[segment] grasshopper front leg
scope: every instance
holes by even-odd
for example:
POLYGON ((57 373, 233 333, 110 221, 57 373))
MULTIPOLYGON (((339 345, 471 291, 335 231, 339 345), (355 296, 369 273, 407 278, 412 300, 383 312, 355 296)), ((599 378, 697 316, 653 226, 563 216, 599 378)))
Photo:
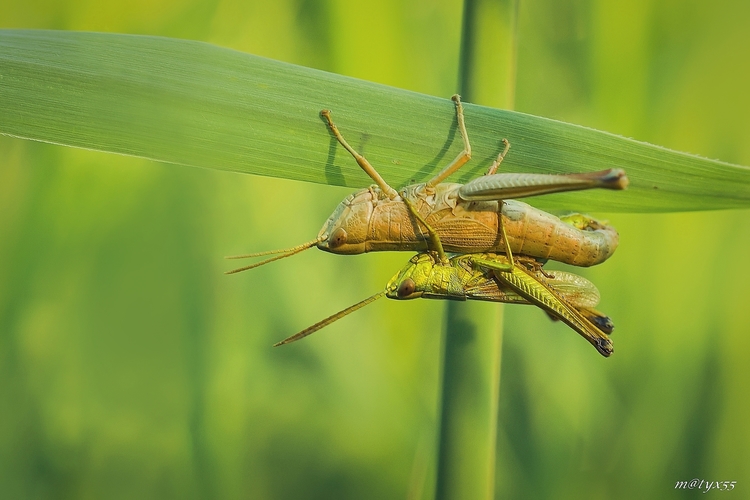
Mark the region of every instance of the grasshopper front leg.
POLYGON ((326 121, 333 135, 338 141, 354 158, 357 163, 391 200, 396 199, 398 195, 397 191, 392 188, 380 175, 367 159, 351 147, 340 132, 330 116, 331 110, 323 110, 319 113, 326 121))
POLYGON ((439 236, 435 230, 428 224, 408 197, 402 197, 402 198, 412 215, 423 225, 424 225, 428 233, 430 242, 431 250, 437 253, 441 265, 446 265, 450 262, 445 253, 439 236))

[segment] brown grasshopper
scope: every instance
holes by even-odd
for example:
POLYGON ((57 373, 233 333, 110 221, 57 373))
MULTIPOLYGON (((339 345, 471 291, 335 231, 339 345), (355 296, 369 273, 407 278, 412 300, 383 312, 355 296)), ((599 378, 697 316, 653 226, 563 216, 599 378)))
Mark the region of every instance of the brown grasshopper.
POLYGON ((591 266, 602 262, 611 256, 618 244, 618 234, 614 228, 579 215, 561 219, 523 203, 509 198, 594 188, 625 189, 629 182, 623 170, 613 169, 593 173, 560 175, 495 173, 511 145, 503 138, 504 148, 485 175, 466 184, 442 183, 446 178, 467 163, 471 157, 471 148, 464 121, 463 109, 459 96, 454 96, 458 127, 465 148, 451 163, 427 182, 409 185, 398 192, 386 183, 370 163, 350 146, 332 121, 328 109, 321 112, 335 138, 354 158, 376 184, 352 194, 340 203, 314 240, 288 249, 242 255, 228 258, 241 258, 276 255, 263 261, 231 271, 226 274, 243 271, 298 253, 314 246, 329 252, 341 254, 357 254, 372 251, 424 251, 429 247, 428 236, 417 222, 420 218, 433 228, 446 251, 461 253, 500 252, 521 254, 540 259, 550 259, 578 266, 591 266))
POLYGON ((445 264, 431 252, 423 252, 414 256, 404 268, 389 281, 384 290, 317 323, 274 345, 278 346, 292 342, 307 336, 385 295, 389 298, 403 300, 422 297, 435 299, 476 300, 511 303, 532 304, 541 308, 554 318, 563 321, 587 340, 605 357, 613 353, 613 347, 608 335, 614 328, 609 318, 594 308, 599 300, 599 292, 593 284, 581 276, 561 271, 544 272, 536 261, 522 257, 517 259, 518 264, 513 266, 506 256, 493 253, 456 255, 445 264))

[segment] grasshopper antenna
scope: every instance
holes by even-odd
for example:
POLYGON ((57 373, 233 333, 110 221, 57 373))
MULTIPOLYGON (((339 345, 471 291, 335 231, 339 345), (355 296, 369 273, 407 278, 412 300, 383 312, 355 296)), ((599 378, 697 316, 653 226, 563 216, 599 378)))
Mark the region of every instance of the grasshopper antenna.
POLYGON ((256 263, 225 272, 224 274, 233 274, 252 269, 268 263, 294 255, 312 247, 324 239, 320 237, 313 240, 291 248, 279 250, 268 251, 236 256, 227 256, 226 259, 240 259, 264 256, 267 255, 277 255, 275 256, 256 263))
POLYGON ((380 298, 386 294, 386 290, 383 290, 366 299, 332 315, 325 319, 305 329, 300 332, 281 341, 272 346, 275 347, 290 343, 296 341, 305 337, 340 319, 349 314, 363 307, 380 298))

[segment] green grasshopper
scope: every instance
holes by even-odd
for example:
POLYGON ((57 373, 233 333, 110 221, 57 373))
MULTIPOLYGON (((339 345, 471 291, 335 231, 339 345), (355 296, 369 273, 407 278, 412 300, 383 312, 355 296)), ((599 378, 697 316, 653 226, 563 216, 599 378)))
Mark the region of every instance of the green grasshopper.
POLYGON ((503 138, 504 148, 485 175, 466 184, 442 183, 446 178, 467 163, 471 157, 471 149, 464 121, 463 109, 459 96, 455 94, 454 99, 459 132, 464 146, 463 151, 447 166, 426 183, 408 185, 399 192, 387 184, 371 164, 348 144, 332 120, 328 109, 321 112, 334 136, 376 184, 356 192, 342 201, 323 226, 316 239, 291 248, 231 257, 242 258, 276 255, 263 261, 233 270, 229 274, 251 269, 272 261, 290 256, 315 246, 322 250, 339 254, 357 254, 372 251, 423 251, 430 247, 429 239, 415 219, 422 219, 432 226, 446 251, 460 253, 513 252, 541 259, 550 259, 578 266, 591 266, 602 262, 611 256, 619 242, 617 231, 607 224, 571 224, 571 219, 562 219, 510 198, 594 188, 625 189, 629 182, 623 170, 613 169, 593 173, 560 175, 495 173, 511 145, 503 138))
MULTIPOLYGON (((509 303, 532 304, 528 299, 514 291, 511 282, 512 276, 494 275, 507 271, 509 261, 506 256, 494 254, 470 254, 454 256, 450 261, 450 268, 438 268, 438 262, 431 253, 421 253, 414 256, 406 267, 394 278, 398 285, 395 298, 406 299, 422 297, 429 298, 443 298, 461 300, 467 299, 509 303)), ((600 300, 600 294, 595 285, 588 280, 576 274, 560 271, 543 271, 536 261, 524 259, 526 268, 532 275, 533 279, 550 288, 563 300, 574 307, 601 331, 608 334, 613 331, 614 327, 609 318, 594 308, 600 300)), ((552 315, 553 320, 559 317, 552 315)))
POLYGON ((599 302, 599 292, 593 284, 584 278, 574 274, 560 271, 544 272, 536 261, 523 257, 518 258, 519 265, 512 265, 507 256, 493 253, 456 255, 445 264, 431 252, 423 252, 414 256, 405 267, 390 280, 384 290, 327 318, 280 342, 276 346, 293 342, 309 335, 347 315, 384 296, 394 299, 405 300, 422 297, 426 298, 460 300, 476 300, 537 305, 553 317, 563 321, 587 340, 606 358, 614 351, 608 335, 614 327, 608 317, 593 308, 599 302))

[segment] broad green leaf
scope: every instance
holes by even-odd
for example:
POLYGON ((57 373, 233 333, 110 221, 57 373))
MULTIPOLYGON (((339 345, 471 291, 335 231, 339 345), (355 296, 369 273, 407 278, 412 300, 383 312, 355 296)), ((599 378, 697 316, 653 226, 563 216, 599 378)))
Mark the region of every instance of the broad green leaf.
MULTIPOLYGON (((363 152, 389 183, 396 187, 427 178, 460 151, 452 103, 446 98, 433 97, 245 54, 200 42, 141 36, 54 31, 0 30, 0 133, 21 138, 137 156, 172 163, 352 187, 368 186, 371 181, 333 140, 319 116, 320 109, 332 108, 335 121, 353 146, 363 152)), ((626 168, 632 187, 625 193, 600 192, 559 194, 533 200, 540 207, 554 209, 645 212, 701 210, 750 206, 750 169, 673 151, 591 129, 529 115, 466 104, 466 119, 475 159, 453 178, 461 183, 483 172, 500 149, 503 136, 511 141, 512 149, 502 168, 506 171, 553 172, 590 171, 613 167, 626 168)))

